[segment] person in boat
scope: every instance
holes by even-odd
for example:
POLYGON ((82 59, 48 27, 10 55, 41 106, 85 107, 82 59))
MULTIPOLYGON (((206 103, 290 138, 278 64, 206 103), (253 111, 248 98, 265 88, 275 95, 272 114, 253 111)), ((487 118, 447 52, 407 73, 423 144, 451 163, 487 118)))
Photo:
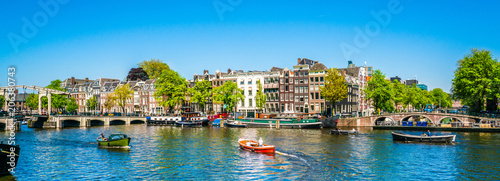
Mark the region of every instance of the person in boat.
POLYGON ((421 136, 424 137, 428 135, 424 132, 421 136))
POLYGON ((103 132, 101 132, 100 137, 101 141, 106 141, 106 139, 103 132))
POLYGON ((261 147, 263 146, 263 141, 261 137, 258 142, 258 146, 261 147))
POLYGON ((430 136, 431 136, 431 133, 429 129, 427 135, 430 136))

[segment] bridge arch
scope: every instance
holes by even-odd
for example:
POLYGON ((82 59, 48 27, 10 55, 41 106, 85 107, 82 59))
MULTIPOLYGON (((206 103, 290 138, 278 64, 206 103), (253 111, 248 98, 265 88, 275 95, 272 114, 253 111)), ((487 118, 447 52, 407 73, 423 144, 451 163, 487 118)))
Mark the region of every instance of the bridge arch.
POLYGON ((142 120, 131 120, 130 124, 144 124, 146 123, 142 120))
POLYGON ((109 125, 125 125, 126 123, 124 120, 116 119, 112 120, 111 119, 109 125))
POLYGON ((80 125, 80 121, 72 119, 67 119, 62 121, 63 125, 63 127, 79 127, 80 125))
POLYGON ((464 122, 460 119, 456 117, 448 116, 444 116, 446 117, 442 117, 438 122, 438 125, 451 125, 451 127, 460 127, 462 126, 464 122))
POLYGON ((105 123, 103 120, 93 119, 91 120, 90 121, 89 126, 104 126, 104 122, 105 123))
POLYGON ((388 116, 384 116, 376 118, 375 123, 376 126, 391 126, 398 125, 400 124, 398 120, 394 120, 392 117, 388 116))

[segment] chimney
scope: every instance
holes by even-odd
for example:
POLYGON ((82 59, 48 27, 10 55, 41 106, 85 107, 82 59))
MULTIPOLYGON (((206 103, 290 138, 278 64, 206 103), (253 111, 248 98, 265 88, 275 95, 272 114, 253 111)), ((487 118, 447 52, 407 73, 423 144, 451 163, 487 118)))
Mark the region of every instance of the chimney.
POLYGON ((14 93, 17 95, 18 93, 18 89, 15 89, 14 93))
POLYGON ((208 70, 204 70, 204 74, 203 72, 204 75, 209 73, 209 71, 208 70))
POLYGON ((87 78, 85 78, 85 82, 88 82, 90 80, 87 78))
POLYGON ((75 79, 74 77, 71 77, 71 85, 75 85, 76 84, 75 79))
POLYGON ((299 59, 298 57, 298 63, 297 64, 299 65, 301 61, 300 57, 299 59))
POLYGON ((231 69, 229 68, 227 72, 228 74, 231 73, 231 69))

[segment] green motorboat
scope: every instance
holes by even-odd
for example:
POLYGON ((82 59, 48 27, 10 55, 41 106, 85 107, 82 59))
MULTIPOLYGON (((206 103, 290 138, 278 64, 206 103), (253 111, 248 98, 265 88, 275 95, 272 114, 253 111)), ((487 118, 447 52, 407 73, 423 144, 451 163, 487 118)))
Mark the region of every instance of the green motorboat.
POLYGON ((124 147, 129 146, 130 140, 131 138, 129 137, 125 134, 111 134, 108 139, 97 138, 98 146, 105 146, 120 147, 124 147))

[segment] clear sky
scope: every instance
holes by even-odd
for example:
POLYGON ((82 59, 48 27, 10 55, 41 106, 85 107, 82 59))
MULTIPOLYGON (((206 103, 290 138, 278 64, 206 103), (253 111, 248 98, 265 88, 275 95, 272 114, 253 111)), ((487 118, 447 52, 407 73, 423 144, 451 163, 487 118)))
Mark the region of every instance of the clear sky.
POLYGON ((194 73, 202 74, 205 68, 212 73, 216 70, 225 71, 229 68, 236 70, 268 70, 273 66, 290 68, 296 64, 297 58, 307 58, 320 61, 329 67, 346 68, 348 59, 359 65, 368 65, 380 70, 390 77, 397 75, 405 80, 417 76, 419 81, 428 85, 429 89, 440 88, 448 92, 457 62, 473 48, 489 49, 495 57, 500 56, 499 37, 500 1, 463 1, 459 0, 437 1, 424 0, 420 1, 403 0, 399 1, 382 0, 323 1, 312 0, 301 1, 221 0, 188 1, 97 1, 42 0, 38 1, 4 1, 0 7, 0 86, 7 86, 7 68, 12 65, 17 67, 16 84, 46 86, 52 80, 72 77, 96 79, 102 77, 124 79, 130 69, 143 60, 160 59, 189 80, 194 73))

